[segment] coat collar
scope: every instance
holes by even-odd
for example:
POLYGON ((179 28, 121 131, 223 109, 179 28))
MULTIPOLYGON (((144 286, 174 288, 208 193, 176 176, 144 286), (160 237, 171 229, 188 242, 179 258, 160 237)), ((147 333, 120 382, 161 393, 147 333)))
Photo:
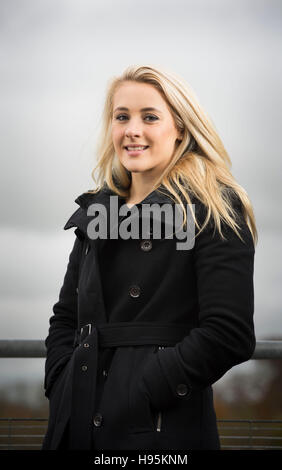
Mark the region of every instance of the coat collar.
MULTIPOLYGON (((95 203, 109 204, 110 200, 110 196, 118 196, 120 204, 124 204, 126 199, 120 196, 109 188, 108 186, 104 186, 99 192, 95 193, 83 193, 74 200, 81 208, 87 209, 90 204, 95 203)), ((173 203, 173 202, 168 192, 164 186, 160 185, 157 189, 153 191, 143 199, 140 203, 136 204, 138 207, 142 204, 163 203, 173 203)))
MULTIPOLYGON (((97 193, 84 192, 75 199, 75 203, 79 205, 79 208, 73 213, 64 226, 64 230, 74 227, 78 227, 87 237, 87 226, 94 216, 87 215, 87 210, 90 205, 94 203, 98 203, 103 204, 106 208, 108 210, 110 206, 110 196, 118 196, 118 208, 125 203, 125 198, 120 196, 112 190, 105 184, 97 193)), ((155 204, 153 203, 163 204, 167 203, 174 204, 172 197, 162 183, 159 187, 147 195, 140 203, 136 204, 137 208, 140 209, 143 204, 155 204)), ((182 197, 181 193, 177 193, 182 197)))

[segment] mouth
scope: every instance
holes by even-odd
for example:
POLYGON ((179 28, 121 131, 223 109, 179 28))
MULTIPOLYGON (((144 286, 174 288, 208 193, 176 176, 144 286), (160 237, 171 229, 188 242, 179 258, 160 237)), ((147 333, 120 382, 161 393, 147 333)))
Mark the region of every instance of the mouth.
POLYGON ((130 155, 136 154, 137 155, 141 153, 146 150, 150 146, 126 146, 124 147, 130 155))

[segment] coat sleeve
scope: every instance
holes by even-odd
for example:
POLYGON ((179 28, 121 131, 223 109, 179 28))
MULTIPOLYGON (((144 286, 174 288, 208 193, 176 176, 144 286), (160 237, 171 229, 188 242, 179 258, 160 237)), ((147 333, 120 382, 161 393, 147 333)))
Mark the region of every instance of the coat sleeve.
MULTIPOLYGON (((192 329, 185 338, 174 346, 158 350, 155 354, 150 355, 144 365, 142 376, 143 386, 153 406, 158 409, 164 408, 180 400, 189 400, 192 391, 199 391, 219 380, 226 372, 234 366, 250 359, 254 351, 256 342, 253 321, 254 303, 253 275, 255 250, 251 233, 243 217, 241 202, 237 195, 232 201, 233 207, 236 211, 236 220, 242 228, 240 232, 243 242, 227 224, 221 224, 226 240, 222 240, 218 232, 213 236, 214 224, 210 222, 195 240, 193 256, 198 295, 199 321, 197 327, 192 329)), ((205 211, 200 203, 195 205, 196 213, 200 215, 199 219, 201 227, 204 219, 205 211)))
POLYGON ((78 228, 75 232, 76 236, 70 255, 63 283, 59 295, 59 300, 54 304, 53 309, 54 315, 50 317, 49 322, 50 326, 48 335, 45 341, 46 351, 45 372, 44 383, 45 395, 48 399, 51 389, 58 376, 72 355, 75 347, 75 342, 77 327, 77 306, 78 302, 77 295, 77 289, 79 274, 79 269, 83 245, 83 237, 81 237, 78 228))

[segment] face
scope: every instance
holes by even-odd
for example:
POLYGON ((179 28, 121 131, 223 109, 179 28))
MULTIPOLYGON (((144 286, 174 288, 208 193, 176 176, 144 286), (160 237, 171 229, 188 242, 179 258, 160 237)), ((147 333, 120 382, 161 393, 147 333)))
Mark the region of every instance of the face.
POLYGON ((121 163, 128 171, 140 173, 140 172, 157 175, 162 172, 169 162, 175 149, 176 143, 176 139, 181 139, 181 135, 177 130, 171 113, 168 106, 158 90, 151 85, 146 83, 141 83, 126 81, 116 91, 113 98, 112 133, 111 134, 115 151, 121 163), (131 151, 125 147, 135 145, 146 146, 145 150, 139 150, 131 151), (142 108, 153 108, 155 109, 144 110, 142 108))

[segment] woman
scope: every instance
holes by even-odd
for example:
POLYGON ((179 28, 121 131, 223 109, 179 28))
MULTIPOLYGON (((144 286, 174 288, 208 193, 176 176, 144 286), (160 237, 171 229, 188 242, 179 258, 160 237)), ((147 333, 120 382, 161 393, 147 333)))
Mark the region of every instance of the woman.
POLYGON ((254 254, 257 234, 252 206, 246 192, 235 180, 230 171, 230 159, 212 123, 199 104, 192 90, 178 77, 150 66, 132 66, 110 83, 106 97, 100 143, 98 149, 98 187, 79 196, 75 201, 79 206, 63 228, 75 227, 75 239, 58 302, 54 305, 46 344, 47 352, 45 367, 45 394, 49 399, 49 422, 42 449, 124 449, 156 449, 167 450, 220 449, 213 399, 212 385, 235 365, 250 359, 255 348, 253 274, 254 254), (134 226, 133 213, 144 226, 138 237, 126 237, 126 228, 134 226), (176 207, 182 209, 183 223, 178 225, 171 215, 176 207), (153 208, 145 224, 142 210, 146 207, 153 208), (159 220, 161 236, 155 236, 155 219, 159 220), (173 230, 167 237, 166 226, 173 224, 173 230), (187 239, 187 245, 179 235, 180 228, 187 239), (167 211, 164 222, 161 210, 165 207, 167 211))

